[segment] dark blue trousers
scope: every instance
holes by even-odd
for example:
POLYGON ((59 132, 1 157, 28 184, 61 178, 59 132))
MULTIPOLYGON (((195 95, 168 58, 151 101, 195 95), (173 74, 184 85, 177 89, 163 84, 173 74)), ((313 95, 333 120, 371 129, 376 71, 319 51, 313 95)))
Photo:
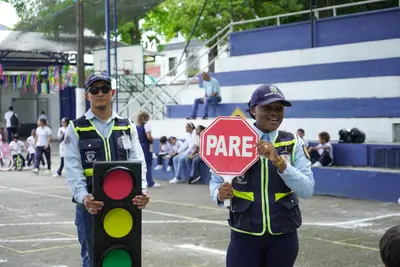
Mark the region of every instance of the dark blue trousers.
POLYGON ((293 267, 297 257, 299 245, 297 231, 295 231, 289 234, 274 236, 270 235, 258 236, 254 236, 233 231, 231 233, 231 240, 227 252, 226 267, 293 267))
POLYGON ((81 246, 81 251, 82 267, 91 267, 92 244, 92 215, 88 213, 88 212, 84 206, 77 204, 76 207, 75 225, 77 226, 78 239, 81 246))

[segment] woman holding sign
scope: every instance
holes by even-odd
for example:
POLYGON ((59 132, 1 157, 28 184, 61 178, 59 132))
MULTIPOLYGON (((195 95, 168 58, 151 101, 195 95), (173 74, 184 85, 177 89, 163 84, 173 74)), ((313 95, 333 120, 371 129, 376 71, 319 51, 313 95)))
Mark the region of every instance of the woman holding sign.
POLYGON ((224 182, 223 178, 213 173, 210 188, 212 198, 222 207, 224 200, 231 199, 231 205, 229 213, 229 224, 231 228, 231 240, 227 252, 226 267, 293 267, 297 257, 299 244, 297 230, 301 226, 302 221, 298 197, 307 198, 312 196, 314 188, 314 180, 308 153, 303 141, 291 133, 277 130, 283 121, 284 113, 284 107, 290 107, 291 103, 285 99, 281 91, 273 85, 262 85, 253 92, 249 105, 249 114, 255 121, 253 128, 259 133, 261 138, 254 146, 258 149, 259 159, 243 176, 234 178, 232 184, 224 182))

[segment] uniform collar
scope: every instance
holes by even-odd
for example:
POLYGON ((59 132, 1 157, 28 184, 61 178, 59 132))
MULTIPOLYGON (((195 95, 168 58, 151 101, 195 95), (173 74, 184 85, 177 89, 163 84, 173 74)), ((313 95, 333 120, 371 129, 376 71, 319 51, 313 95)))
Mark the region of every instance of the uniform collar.
MULTIPOLYGON (((96 119, 101 121, 101 119, 100 119, 96 116, 94 114, 91 110, 90 108, 85 114, 86 119, 91 120, 94 118, 96 118, 96 119)), ((112 114, 108 121, 113 120, 116 118, 121 119, 123 118, 121 117, 113 110, 112 109, 112 114)))
POLYGON ((265 133, 258 128, 255 123, 252 125, 253 127, 259 135, 261 140, 267 138, 270 142, 274 141, 278 133, 278 130, 270 131, 272 132, 265 133))

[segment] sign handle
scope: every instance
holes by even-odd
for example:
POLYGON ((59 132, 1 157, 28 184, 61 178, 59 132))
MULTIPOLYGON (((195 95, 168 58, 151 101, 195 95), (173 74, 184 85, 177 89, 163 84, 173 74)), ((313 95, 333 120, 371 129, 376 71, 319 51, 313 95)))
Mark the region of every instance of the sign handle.
MULTIPOLYGON (((232 183, 232 180, 237 176, 227 175, 221 175, 221 176, 224 180, 224 182, 226 182, 230 184, 232 183)), ((224 206, 226 207, 230 207, 231 205, 231 201, 232 200, 228 199, 224 201, 224 206)))

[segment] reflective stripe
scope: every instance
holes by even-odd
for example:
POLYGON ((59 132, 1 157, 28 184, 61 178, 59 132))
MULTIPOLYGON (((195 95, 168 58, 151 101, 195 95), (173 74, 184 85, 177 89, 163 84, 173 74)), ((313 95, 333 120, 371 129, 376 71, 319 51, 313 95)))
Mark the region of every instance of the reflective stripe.
POLYGON ((274 142, 274 147, 278 147, 287 146, 294 144, 296 141, 295 139, 292 140, 283 142, 275 143, 274 142))
POLYGON ((231 229, 237 232, 247 234, 256 236, 260 236, 264 235, 267 229, 267 222, 266 224, 267 217, 267 215, 269 220, 269 214, 265 214, 265 186, 266 188, 265 182, 264 169, 266 169, 264 163, 266 162, 263 160, 261 160, 261 196, 262 208, 261 208, 263 224, 262 231, 258 233, 256 232, 250 232, 231 227, 231 229))
POLYGON ((86 168, 88 169, 84 169, 84 176, 88 177, 93 176, 93 168, 86 168))
POLYGON ((277 201, 293 193, 293 191, 285 193, 275 193, 275 201, 277 201))
POLYGON ((80 126, 76 127, 75 126, 75 131, 81 131, 83 132, 96 130, 94 126, 82 127, 78 127, 80 126))
POLYGON ((254 192, 245 192, 234 190, 233 191, 234 196, 238 197, 239 198, 240 198, 254 202, 254 192))
MULTIPOLYGON (((268 193, 266 189, 268 189, 269 177, 268 159, 262 156, 260 157, 261 165, 261 189, 262 219, 263 223, 262 232, 259 233, 255 232, 250 232, 231 227, 231 229, 237 232, 243 233, 256 236, 260 236, 264 235, 268 228, 269 234, 274 235, 281 235, 284 233, 273 233, 271 228, 270 217, 269 198, 268 193)), ((273 141, 274 147, 288 146, 294 144, 292 152, 292 165, 295 161, 295 153, 297 142, 296 138, 292 140, 283 142, 276 143, 276 140, 279 135, 279 130, 273 141)), ((248 194, 253 194, 253 202, 254 200, 254 193, 248 192, 241 192, 234 189, 234 194, 236 196, 245 199, 250 195, 248 194), (241 195, 239 196, 235 192, 235 191, 241 195)), ((294 192, 293 191, 286 193, 275 193, 275 200, 276 201, 294 192)))
POLYGON ((131 125, 127 125, 129 126, 113 126, 112 130, 127 130, 131 129, 131 125))

